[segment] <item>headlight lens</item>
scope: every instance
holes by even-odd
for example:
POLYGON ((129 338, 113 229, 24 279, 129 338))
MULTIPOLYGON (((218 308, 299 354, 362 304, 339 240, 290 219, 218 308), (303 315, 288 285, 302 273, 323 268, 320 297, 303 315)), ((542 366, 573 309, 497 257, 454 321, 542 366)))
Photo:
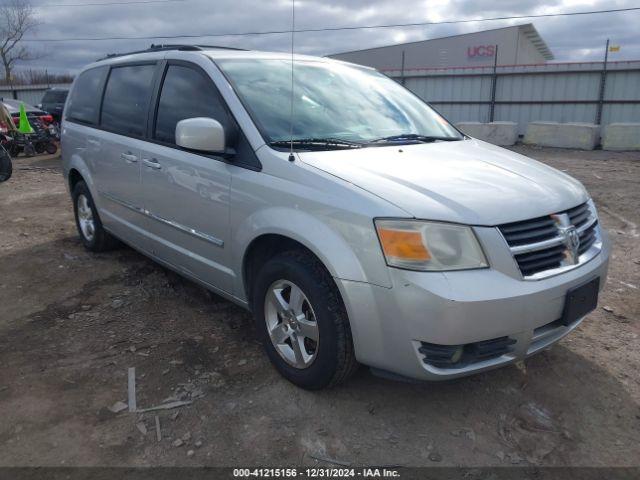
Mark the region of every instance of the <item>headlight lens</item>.
POLYGON ((375 224, 379 239, 388 265, 400 268, 424 271, 443 271, 484 268, 488 267, 488 263, 471 227, 454 224, 411 220, 399 220, 377 219, 375 224))

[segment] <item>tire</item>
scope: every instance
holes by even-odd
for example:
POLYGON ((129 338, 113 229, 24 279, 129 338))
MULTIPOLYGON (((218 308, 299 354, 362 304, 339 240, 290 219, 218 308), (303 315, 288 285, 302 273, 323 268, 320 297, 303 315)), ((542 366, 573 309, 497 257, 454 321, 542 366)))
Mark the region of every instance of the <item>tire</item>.
POLYGON ((46 153, 50 155, 55 155, 53 154, 57 153, 58 148, 56 144, 52 142, 48 142, 45 147, 46 153))
POLYGON ((11 158, 7 152, 0 146, 0 183, 4 182, 10 179, 12 175, 12 162, 11 158))
POLYGON ((303 251, 289 251, 280 254, 266 262, 257 274, 252 290, 252 306, 258 331, 268 356, 279 373, 297 386, 311 390, 316 390, 336 385, 345 381, 357 370, 358 364, 356 360, 348 318, 342 299, 334 281, 320 261, 310 254, 303 251), (283 303, 278 303, 278 299, 301 305, 299 309, 294 307, 295 314, 282 308, 283 303), (294 286, 300 290, 304 299, 297 302, 291 300, 294 286), (272 339, 270 329, 279 340, 291 334, 283 343, 272 339), (294 340, 304 350, 294 354, 294 340), (313 332, 315 327, 315 331, 309 338, 305 332, 313 332), (279 296, 272 293, 279 291, 279 296))
POLYGON ((105 230, 100 219, 90 192, 84 181, 79 181, 75 186, 72 193, 72 197, 74 206, 74 212, 76 224, 81 241, 86 249, 93 252, 102 252, 111 250, 115 248, 119 245, 119 241, 105 230), (91 228, 89 226, 88 222, 92 224, 91 228))
POLYGON ((21 150, 19 146, 14 143, 11 143, 9 147, 9 153, 12 158, 16 157, 20 154, 21 150))
POLYGON ((40 155, 44 153, 45 151, 45 144, 42 142, 36 142, 38 143, 34 143, 34 147, 36 154, 40 155))

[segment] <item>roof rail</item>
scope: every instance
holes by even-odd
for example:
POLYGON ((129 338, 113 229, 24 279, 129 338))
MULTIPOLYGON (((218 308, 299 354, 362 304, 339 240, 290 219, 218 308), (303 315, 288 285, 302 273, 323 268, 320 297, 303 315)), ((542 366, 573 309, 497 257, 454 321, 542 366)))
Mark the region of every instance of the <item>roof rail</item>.
POLYGON ((243 51, 247 50, 235 47, 213 45, 193 44, 162 44, 156 45, 152 44, 149 49, 149 50, 153 51, 158 50, 174 50, 193 51, 197 51, 207 49, 216 49, 233 50, 243 51))
POLYGON ((214 49, 235 50, 244 51, 245 49, 224 46, 204 45, 182 44, 152 44, 147 50, 141 50, 123 53, 116 53, 108 54, 104 57, 97 60, 102 60, 120 57, 134 54, 176 50, 181 51, 201 51, 207 49, 214 49))
POLYGON ((245 51, 249 51, 246 49, 235 47, 224 46, 208 45, 199 44, 197 45, 193 45, 200 48, 201 49, 221 49, 226 50, 245 51))

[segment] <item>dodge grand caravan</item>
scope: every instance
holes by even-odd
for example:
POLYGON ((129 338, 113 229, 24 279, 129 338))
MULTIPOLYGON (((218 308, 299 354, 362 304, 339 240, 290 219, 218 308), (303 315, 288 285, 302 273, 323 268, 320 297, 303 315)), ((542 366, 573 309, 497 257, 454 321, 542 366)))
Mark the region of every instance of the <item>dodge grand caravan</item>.
POLYGON ((296 56, 293 65, 288 55, 175 45, 106 59, 86 67, 74 82, 64 114, 62 137, 64 170, 70 189, 80 238, 87 249, 101 252, 123 241, 156 261, 253 312, 266 352, 279 373, 302 388, 316 389, 342 382, 362 363, 381 373, 424 380, 451 379, 515 362, 546 348, 573 330, 594 307, 607 274, 609 243, 599 224, 596 208, 582 184, 565 174, 516 153, 465 136, 420 99, 389 78, 372 69, 323 58, 296 56))

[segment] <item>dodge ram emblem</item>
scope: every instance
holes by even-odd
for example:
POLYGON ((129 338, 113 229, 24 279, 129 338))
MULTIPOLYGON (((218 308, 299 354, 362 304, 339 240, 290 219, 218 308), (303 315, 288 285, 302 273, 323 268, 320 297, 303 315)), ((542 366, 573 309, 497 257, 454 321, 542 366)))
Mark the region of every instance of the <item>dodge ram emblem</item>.
POLYGON ((566 214, 558 214, 552 216, 556 222, 559 233, 566 248, 565 254, 568 261, 573 264, 578 264, 579 258, 580 237, 576 227, 571 224, 569 216, 566 214))

